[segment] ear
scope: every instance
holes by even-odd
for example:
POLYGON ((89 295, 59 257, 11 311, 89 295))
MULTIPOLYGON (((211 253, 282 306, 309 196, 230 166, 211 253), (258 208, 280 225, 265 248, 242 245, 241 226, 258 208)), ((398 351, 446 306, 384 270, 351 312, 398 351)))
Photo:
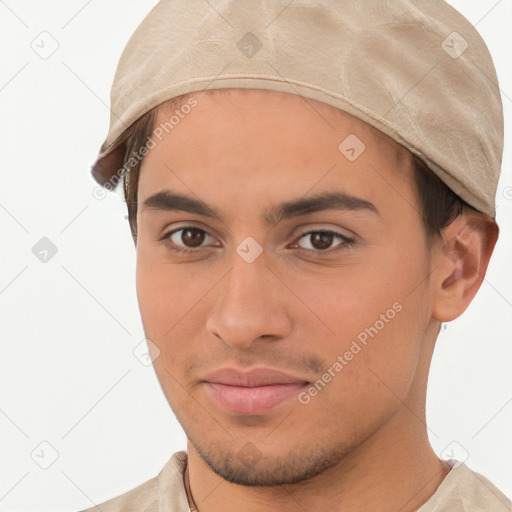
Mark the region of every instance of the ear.
POLYGON ((480 213, 466 208, 463 214, 458 217, 447 227, 442 231, 442 240, 435 248, 436 256, 432 273, 433 294, 433 317, 441 322, 451 321, 460 316, 470 304, 480 287, 484 279, 490 259, 499 235, 499 228, 495 221, 480 213))

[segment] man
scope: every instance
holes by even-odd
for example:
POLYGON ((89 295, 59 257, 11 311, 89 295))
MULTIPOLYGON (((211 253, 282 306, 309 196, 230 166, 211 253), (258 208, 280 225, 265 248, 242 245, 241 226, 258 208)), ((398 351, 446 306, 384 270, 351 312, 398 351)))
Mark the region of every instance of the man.
POLYGON ((137 291, 143 324, 155 370, 167 399, 188 437, 187 451, 175 453, 157 477, 90 510, 117 511, 365 511, 511 511, 511 502, 487 479, 456 459, 440 460, 429 445, 425 421, 425 399, 429 367, 440 325, 461 316, 482 284, 498 235, 494 202, 503 145, 502 109, 494 66, 483 41, 466 19, 442 1, 355 2, 346 0, 278 2, 229 0, 210 3, 180 0, 160 2, 138 28, 123 53, 113 85, 111 128, 92 173, 98 182, 111 190, 122 181, 137 255, 137 291))

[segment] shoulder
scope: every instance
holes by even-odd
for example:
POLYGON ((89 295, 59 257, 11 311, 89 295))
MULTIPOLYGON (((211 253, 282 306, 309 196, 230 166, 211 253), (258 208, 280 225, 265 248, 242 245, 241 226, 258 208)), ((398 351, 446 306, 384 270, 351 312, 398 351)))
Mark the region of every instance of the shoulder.
POLYGON ((158 512, 158 477, 154 477, 141 485, 123 494, 113 498, 101 504, 99 504, 81 512, 129 512, 133 511, 142 512, 158 512))
POLYGON ((181 451, 173 454, 171 458, 158 475, 154 477, 133 489, 119 496, 112 498, 105 502, 82 511, 83 512, 158 512, 162 510, 188 511, 188 507, 183 482, 183 472, 185 468, 187 459, 187 455, 185 451, 181 451), (168 503, 174 508, 161 508, 162 502, 168 503))
POLYGON ((450 471, 434 494, 417 512, 442 512, 446 511, 453 512, 512 512, 512 502, 488 478, 473 470, 460 461, 452 460, 453 465, 450 471))

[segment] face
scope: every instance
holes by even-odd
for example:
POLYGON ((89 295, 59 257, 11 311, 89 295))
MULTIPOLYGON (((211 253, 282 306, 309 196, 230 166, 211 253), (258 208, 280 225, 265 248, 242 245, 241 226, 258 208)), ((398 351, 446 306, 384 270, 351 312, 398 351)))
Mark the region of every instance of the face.
MULTIPOLYGON (((164 392, 193 447, 216 473, 231 481, 248 485, 291 483, 306 479, 336 464, 387 423, 402 402, 412 402, 411 389, 427 385, 415 372, 424 356, 425 332, 432 319, 426 243, 410 166, 410 154, 398 144, 360 120, 324 104, 282 93, 253 90, 193 94, 197 102, 145 157, 141 170, 138 197, 137 292, 145 333, 152 343, 155 370, 164 392)), ((168 121, 173 112, 160 110, 155 126, 168 121)))

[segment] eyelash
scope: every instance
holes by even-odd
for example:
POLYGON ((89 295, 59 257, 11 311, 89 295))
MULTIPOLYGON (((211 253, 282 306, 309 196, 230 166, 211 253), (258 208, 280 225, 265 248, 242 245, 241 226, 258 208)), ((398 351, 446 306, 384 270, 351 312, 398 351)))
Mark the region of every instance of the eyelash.
MULTIPOLYGON (((352 248, 356 244, 355 240, 337 232, 328 230, 319 229, 304 232, 297 237, 293 243, 294 244, 298 243, 304 236, 317 233, 334 235, 334 237, 339 239, 342 243, 336 246, 332 249, 318 250, 299 248, 300 250, 322 256, 322 255, 334 253, 352 248)), ((200 254, 210 249, 207 247, 203 247, 196 249, 181 248, 172 242, 170 242, 170 237, 174 234, 180 231, 184 231, 188 230, 205 233, 206 235, 211 236, 205 230, 191 226, 184 226, 166 233, 160 241, 170 250, 184 256, 192 254, 200 254)))

